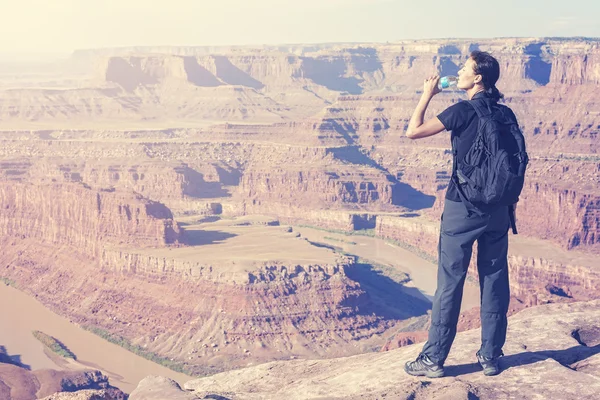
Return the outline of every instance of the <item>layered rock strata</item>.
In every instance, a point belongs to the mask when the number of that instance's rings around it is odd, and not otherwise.
[[[43,370],[31,371],[20,366],[0,362],[0,397],[4,400],[44,399],[53,400],[65,398],[119,400],[125,400],[128,396],[120,390],[111,386],[107,378],[98,371],[89,371],[73,372],[50,370]]]
[[[408,41],[389,44],[306,46],[226,50],[178,48],[145,54],[124,54],[114,49],[98,64],[95,77],[76,89],[27,88],[0,91],[2,204],[9,206],[0,213],[6,278],[13,279],[52,308],[82,324],[96,326],[202,372],[291,356],[325,356],[358,352],[353,337],[369,350],[367,337],[381,333],[409,311],[375,299],[378,295],[352,280],[352,267],[318,263],[254,265],[240,274],[231,264],[179,259],[168,254],[180,236],[171,214],[222,214],[229,216],[260,213],[279,217],[283,222],[343,230],[374,229],[378,237],[402,241],[435,256],[439,215],[451,165],[447,134],[410,142],[403,134],[418,98],[422,77],[437,69],[442,75],[454,74],[472,49],[491,50],[502,62],[502,79],[498,84],[522,124],[532,159],[517,218],[522,235],[554,242],[568,253],[539,242],[511,246],[512,291],[524,305],[589,298],[598,290],[598,278],[589,255],[599,253],[598,172],[598,40],[503,39],[499,40]],[[444,92],[433,100],[428,117],[461,100],[457,92]],[[150,247],[163,248],[165,254],[143,252]]]
[[[164,379],[153,377],[146,378],[131,396],[131,400],[152,399],[152,391],[169,391],[179,397],[185,393],[208,398],[213,397],[244,400],[259,399],[351,399],[410,398],[435,400],[465,398],[495,399],[552,397],[559,393],[562,398],[570,400],[597,398],[600,394],[598,379],[600,373],[598,315],[600,303],[596,300],[591,302],[549,305],[528,309],[510,318],[505,355],[500,361],[503,371],[497,378],[486,377],[474,362],[475,352],[480,348],[480,331],[474,330],[458,334],[446,364],[446,377],[432,382],[426,378],[411,377],[402,371],[406,361],[415,359],[421,349],[420,344],[386,352],[325,360],[299,360],[270,363],[193,380],[183,385],[187,392],[177,391]]]
[[[401,320],[427,312],[427,302],[402,293],[386,294],[379,289],[364,286],[358,278],[367,272],[350,259],[343,259],[336,265],[285,265],[273,263],[260,263],[241,268],[233,263],[206,263],[120,251],[106,251],[99,262],[66,246],[48,245],[30,238],[25,240],[5,239],[1,245],[5,250],[0,258],[4,266],[2,275],[55,311],[84,326],[99,328],[161,357],[174,360],[190,373],[208,373],[242,366],[248,363],[295,357],[329,357],[337,355],[359,353],[361,349],[381,346],[379,336]]]
[[[58,245],[68,245],[85,250],[91,254],[98,254],[104,245],[131,245],[143,247],[157,247],[175,243],[179,236],[179,228],[172,218],[170,211],[162,204],[150,201],[138,195],[107,191],[97,191],[89,189],[82,184],[62,184],[49,185],[17,184],[13,182],[3,182],[0,186],[0,201],[3,207],[0,217],[0,233],[6,238],[35,239]]]
[[[568,251],[562,250],[538,240],[513,236],[509,233],[510,237],[509,256],[509,271],[512,295],[521,302],[527,305],[543,304],[547,302],[569,300],[584,300],[596,297],[600,286],[600,273],[594,268],[595,260],[594,256],[584,252]],[[437,245],[439,237],[439,223],[432,222],[422,217],[414,218],[406,218],[390,216],[378,216],[375,231],[378,236],[387,239],[396,240],[422,250],[432,257],[437,258]],[[477,257],[477,247],[475,245],[470,268],[476,278],[477,275],[476,261]]]

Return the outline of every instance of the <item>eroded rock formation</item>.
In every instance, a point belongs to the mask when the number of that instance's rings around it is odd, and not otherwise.
[[[0,90],[0,171],[2,274],[58,312],[83,325],[96,326],[195,370],[205,372],[294,356],[319,357],[355,353],[378,346],[368,339],[391,328],[423,305],[407,297],[408,308],[387,304],[382,294],[352,280],[354,263],[317,261],[310,263],[257,262],[238,268],[231,262],[174,256],[175,247],[209,245],[190,241],[173,217],[202,216],[213,218],[263,214],[290,225],[299,224],[350,232],[362,229],[384,239],[401,242],[428,256],[435,258],[440,214],[451,165],[448,133],[413,142],[403,135],[419,95],[422,77],[436,71],[443,75],[454,74],[473,49],[490,50],[501,60],[502,78],[498,85],[523,126],[531,158],[527,183],[517,212],[521,237],[513,238],[510,261],[513,296],[524,305],[581,300],[597,296],[600,285],[594,258],[600,251],[598,134],[600,127],[598,40],[493,39],[485,40],[410,41],[369,45],[328,45],[226,49],[195,48],[117,49],[75,54],[76,61],[93,66],[90,76],[55,90],[56,82],[27,83],[20,89]],[[458,92],[443,92],[432,101],[429,117],[462,99]],[[234,236],[221,233],[215,244]]]
[[[128,396],[120,390],[110,385],[107,378],[98,371],[87,371],[73,372],[50,370],[44,370],[30,371],[20,366],[7,363],[0,362],[0,397],[4,400],[17,400],[44,399],[49,400],[70,399],[93,400],[125,400]],[[5,355],[2,350],[0,358]]]
[[[126,245],[144,247],[150,246],[155,247],[175,243],[179,235],[178,225],[173,221],[171,211],[162,204],[147,200],[138,195],[119,193],[112,191],[95,191],[81,184],[44,185],[25,183],[3,182],[0,187],[0,201],[3,207],[0,217],[0,232],[4,238],[36,239],[58,245],[67,245],[86,250],[95,255],[99,253],[104,245]]]
[[[558,392],[562,398],[570,400],[600,397],[599,372],[599,330],[597,324],[600,309],[598,301],[580,303],[549,305],[531,308],[509,318],[508,338],[501,364],[504,370],[497,378],[486,377],[476,363],[475,354],[480,346],[480,333],[477,329],[458,334],[446,364],[446,378],[434,380],[409,376],[403,370],[404,363],[415,358],[421,348],[419,344],[387,352],[326,360],[299,360],[270,363],[193,380],[185,384],[184,388],[199,397],[248,400],[253,399],[376,399],[385,398],[448,399],[468,398],[493,399],[554,397]],[[174,395],[182,396],[186,393],[164,383],[164,379],[149,377],[143,381],[131,395],[131,400],[153,399],[152,392],[169,388]]]

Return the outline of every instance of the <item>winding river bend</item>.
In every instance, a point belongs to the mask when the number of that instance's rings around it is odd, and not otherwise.
[[[98,369],[107,375],[111,384],[128,393],[132,391],[142,379],[149,375],[159,375],[166,376],[182,384],[193,378],[184,374],[178,373],[136,355],[91,333],[86,331],[46,308],[35,299],[18,290],[0,282],[0,345],[4,346],[8,354],[33,370],[49,368],[54,369],[81,369],[85,368]],[[32,330],[39,330],[60,340],[77,356],[78,362],[57,366],[44,352],[43,345],[32,336]]]
[[[68,369],[88,368],[99,369],[109,377],[111,384],[127,392],[131,392],[143,378],[149,375],[159,375],[166,376],[182,384],[192,378],[176,372],[138,356],[91,333],[82,329],[65,318],[55,314],[33,298],[16,289],[0,282],[0,345],[5,347],[9,355],[33,370],[49,368],[56,369]],[[308,228],[298,228],[293,228],[307,239],[337,246],[347,252],[380,264],[389,265],[410,275],[411,281],[406,285],[416,288],[423,297],[430,300],[436,289],[436,265],[406,250],[388,243],[381,239],[363,236],[349,236]],[[78,358],[78,362],[59,366],[46,355],[42,345],[32,335],[32,330],[39,330],[57,338],[67,346]],[[463,310],[479,305],[479,288],[472,284],[466,284],[463,300]]]

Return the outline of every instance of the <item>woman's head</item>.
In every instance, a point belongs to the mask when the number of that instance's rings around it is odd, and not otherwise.
[[[485,90],[490,96],[496,100],[500,100],[503,96],[498,90],[495,85],[499,78],[500,74],[500,69],[498,61],[487,52],[474,51],[459,72],[459,78],[458,87],[465,90],[469,90],[476,86],[481,89]]]

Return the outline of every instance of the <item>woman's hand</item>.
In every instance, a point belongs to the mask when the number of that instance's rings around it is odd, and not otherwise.
[[[441,92],[441,89],[438,88],[440,77],[437,75],[433,76],[431,76],[425,79],[424,84],[423,95],[430,97],[430,98],[437,94]]]

